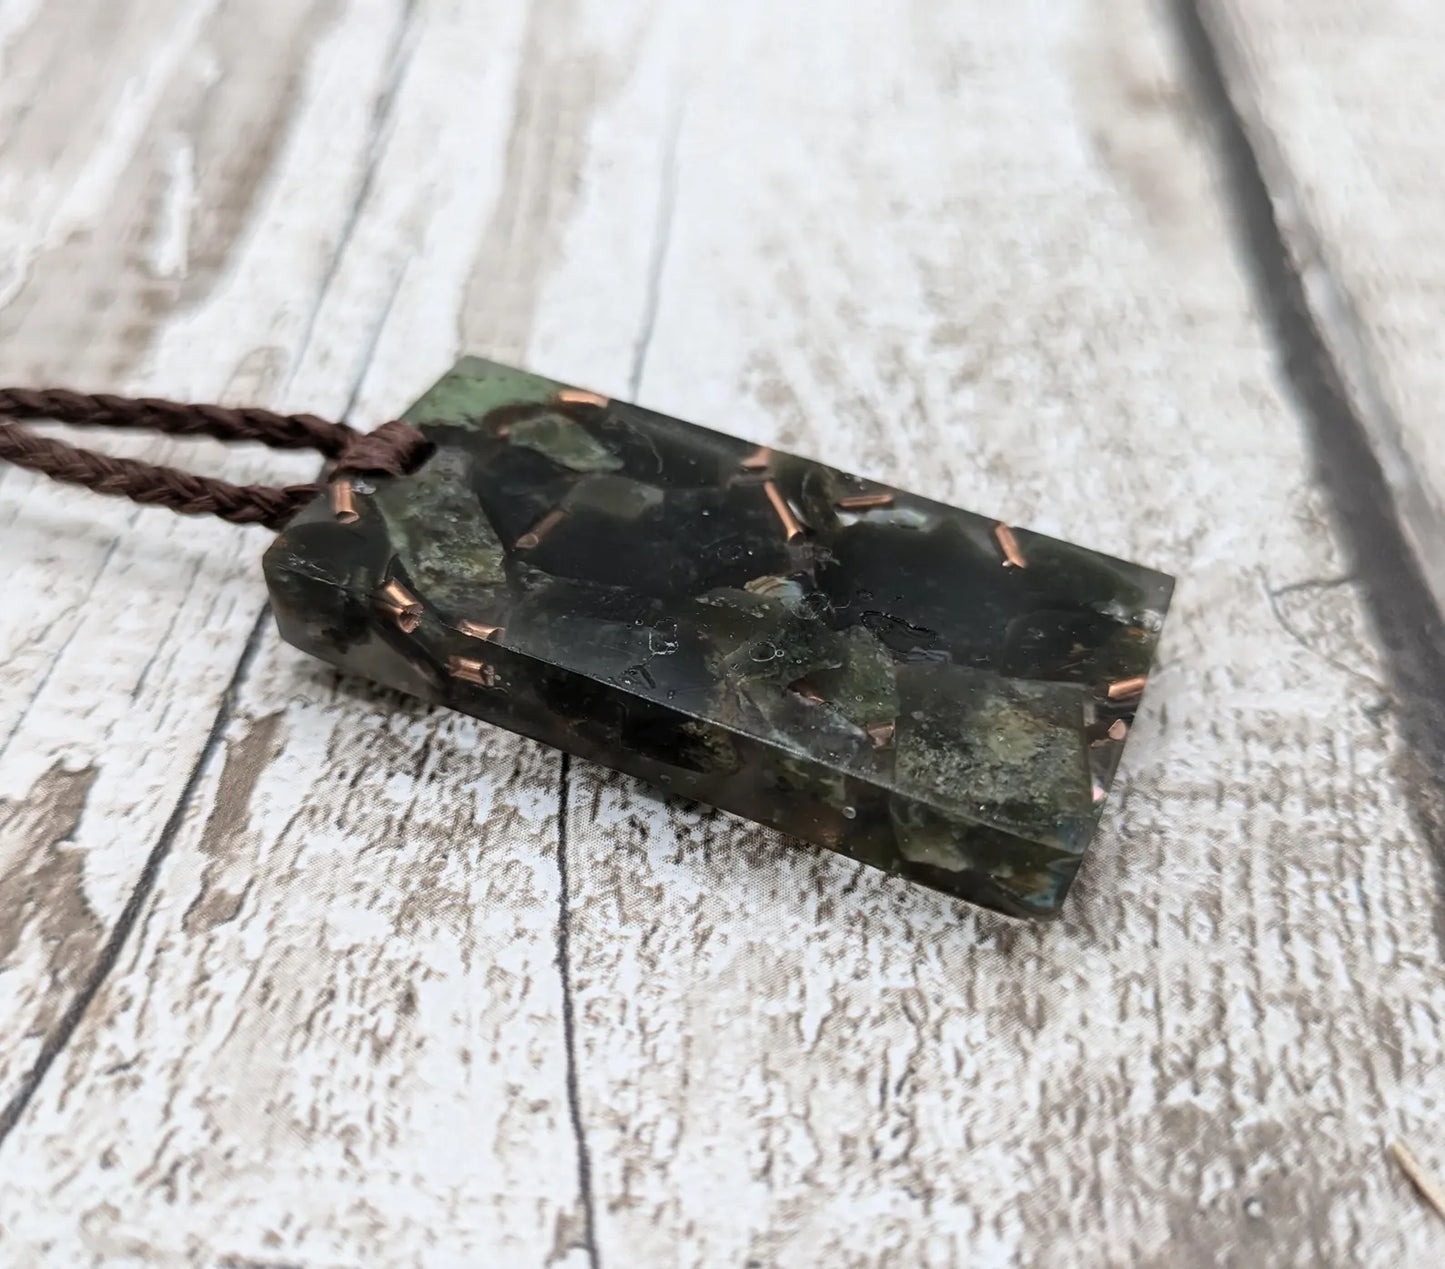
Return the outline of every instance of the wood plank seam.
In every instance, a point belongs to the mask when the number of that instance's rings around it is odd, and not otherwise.
[[[1288,148],[1288,122],[1269,119],[1260,79],[1250,60],[1248,20],[1229,12],[1231,0],[1208,0],[1211,36],[1241,122],[1255,149],[1262,178],[1282,216],[1285,246],[1303,283],[1306,300],[1373,447],[1395,492],[1399,519],[1440,605],[1445,606],[1445,559],[1435,545],[1445,538],[1445,493],[1433,482],[1430,461],[1414,452],[1407,406],[1397,407],[1393,397],[1388,332],[1371,330],[1371,320],[1381,316],[1358,304],[1352,289],[1360,280],[1347,281],[1349,252],[1339,255],[1344,243],[1329,240],[1330,226],[1310,219],[1320,213],[1308,190],[1308,174],[1298,169],[1299,155]]]
[[[177,835],[196,790],[231,720],[234,700],[258,654],[270,616],[270,605],[264,605],[253,623],[206,740],[173,808],[90,975],[42,1046],[33,1066],[0,1114],[0,1149],[34,1096],[55,1059],[67,1045],[120,954],[139,915],[155,885],[160,868]],[[415,0],[408,0],[393,47],[393,70],[377,103],[367,161],[355,198],[324,275],[293,362],[291,381],[303,361],[314,335],[317,316],[335,280],[359,222],[360,212],[372,189],[388,120],[394,107],[407,62],[408,35],[415,12]],[[384,325],[401,282],[398,276],[370,337],[373,349]],[[364,359],[349,394],[344,416],[350,415],[362,389],[368,360]],[[0,757],[20,728],[18,723],[0,747]],[[100,566],[102,572],[119,541],[118,537]]]
[[[596,1236],[625,1264],[1014,1263],[1057,1254],[1070,1263],[1415,1263],[1445,1232],[1378,1158],[1381,1137],[1428,1135],[1442,999],[1431,987],[1431,868],[1389,771],[1403,749],[1345,563],[1220,217],[1198,129],[1156,5],[919,8],[911,31],[860,4],[844,23],[753,5],[676,33],[703,55],[689,86],[670,259],[653,262],[672,44],[644,7],[543,0],[518,97],[523,127],[499,210],[488,219],[511,83],[478,46],[514,46],[523,9],[473,16],[427,4],[396,127],[297,384],[402,383],[459,342],[625,391],[655,274],[645,392],[661,406],[939,488],[969,489],[1084,525],[1122,552],[1162,552],[1191,577],[1147,740],[1079,905],[1045,940],[993,927],[572,764],[560,783],[579,808],[558,864],[557,760],[524,743],[314,677],[268,640],[238,699],[220,763],[211,767],[117,964],[6,1145],[12,1184],[2,1221],[16,1257],[78,1264],[201,1258],[229,1264],[588,1264],[572,1107],[584,1115]],[[8,1095],[92,967],[192,764],[252,613],[239,567],[209,609],[184,608],[176,630],[229,627],[225,657],[199,667],[194,638],[163,643],[144,704],[191,698],[192,733],[140,832],[104,774],[74,838],[75,774],[48,838],[29,828],[58,797],[43,786],[3,845],[37,883],[18,963],[0,982],[39,1025],[3,1081]],[[307,173],[291,173],[286,204],[325,223],[287,240],[264,307],[285,306],[292,266],[318,279],[355,198],[403,0],[368,3],[365,83],[324,53],[303,129],[331,138],[330,109],[351,86],[346,181],[306,202]],[[136,727],[119,711],[101,743],[75,744],[106,676],[70,666],[68,719],[46,697],[8,758],[9,794],[33,787],[23,753],[38,738],[73,768]],[[310,306],[305,295],[280,346],[231,381],[240,398],[276,392]],[[167,557],[132,542],[137,586],[169,592]],[[231,344],[216,321],[172,330],[210,345],[220,383]],[[127,688],[165,626],[133,622]],[[217,312],[261,300],[241,268]],[[91,922],[65,955],[50,948],[63,918]],[[163,384],[186,349],[176,333],[152,374]],[[443,119],[455,130],[432,162],[425,133]],[[564,867],[567,980],[556,966]]]
[[[557,854],[559,875],[559,914],[557,956],[561,981],[563,1027],[566,1049],[566,1077],[569,1111],[577,1145],[580,1194],[583,1208],[585,1249],[592,1269],[599,1269],[600,1259],[591,1160],[581,1102],[576,1039],[575,1010],[570,961],[570,896],[567,859],[570,774],[570,754],[560,754],[559,777]],[[656,323],[676,201],[678,145],[683,112],[680,103],[675,103],[670,116],[663,151],[658,213],[648,258],[645,305],[629,378],[629,395],[637,400]]]
[[[251,623],[249,619],[254,613],[256,601],[247,599],[246,583],[243,577],[240,581],[239,602],[241,614],[234,613],[237,595],[235,591],[225,595],[210,613],[220,622],[229,620],[231,632],[227,653],[218,666],[213,657],[207,671],[211,686],[200,706],[200,716],[195,721],[195,742],[188,746],[186,756],[170,771],[165,773],[165,786],[159,799],[156,817],[141,834],[123,836],[116,846],[124,848],[129,840],[139,847],[116,882],[113,906],[104,907],[102,920],[96,922],[97,951],[91,954],[87,964],[79,967],[79,973],[58,993],[53,986],[38,983],[34,994],[43,999],[46,994],[52,995],[46,1011],[53,1020],[63,1011],[68,1011],[67,1024],[64,1034],[58,1033],[55,1021],[49,1021],[27,1036],[27,1050],[19,1061],[13,1062],[14,1075],[8,1075],[5,1082],[7,1094],[24,1079],[32,1086],[27,1089],[28,1094],[39,1092],[39,1097],[31,1096],[28,1108],[16,1104],[13,1126],[18,1127],[13,1144],[9,1146],[11,1153],[20,1159],[28,1158],[33,1132],[43,1133],[50,1104],[58,1098],[63,1106],[70,1093],[67,1068],[76,1063],[84,1064],[88,1037],[94,1031],[103,1031],[115,1025],[117,1015],[124,1018],[127,987],[123,984],[135,967],[138,959],[143,967],[150,958],[147,940],[147,929],[158,911],[163,910],[168,889],[176,877],[177,872],[185,872],[182,857],[187,854],[191,827],[196,823],[197,808],[203,809],[220,766],[212,764],[195,789],[173,844],[167,847],[163,861],[156,856],[160,868],[157,874],[154,860],[147,875],[148,887],[138,892],[136,888],[136,874],[147,859],[145,848],[169,822],[168,818],[180,815],[180,809],[173,811],[172,807],[193,763],[200,761],[201,746],[206,739],[214,720],[205,718],[204,711],[209,708],[215,714],[216,690],[224,685],[236,662],[240,643]],[[369,284],[361,288],[368,293],[373,302],[368,307],[375,313],[377,309],[376,301],[380,301],[380,315],[370,333],[366,329],[365,314],[355,333],[364,341],[368,333],[372,334],[374,345],[381,327],[385,325],[391,306],[401,283],[408,274],[405,260],[396,260],[383,272],[372,267],[370,252],[361,247],[361,242],[372,233],[378,220],[385,220],[388,214],[395,211],[396,202],[399,197],[395,177],[388,178],[387,169],[382,166],[372,179],[374,153],[368,157],[366,138],[373,131],[365,126],[370,123],[377,103],[386,101],[389,96],[383,88],[389,77],[384,74],[380,76],[370,76],[363,86],[367,91],[367,98],[361,102],[362,110],[352,112],[360,115],[361,126],[353,133],[360,141],[360,145],[353,148],[352,153],[362,160],[357,163],[346,162],[347,178],[346,186],[333,190],[333,197],[328,197],[318,182],[314,185],[309,179],[301,181],[300,199],[293,193],[291,202],[298,220],[313,213],[319,215],[323,208],[330,219],[326,229],[340,231],[341,245],[336,245],[337,236],[336,232],[327,232],[325,244],[319,244],[315,238],[308,238],[306,246],[311,247],[322,245],[322,252],[306,254],[306,264],[314,262],[323,293],[314,306],[308,304],[309,296],[299,296],[300,303],[294,308],[294,321],[308,336],[299,340],[293,337],[286,339],[284,347],[276,345],[260,345],[234,373],[229,386],[222,390],[234,393],[245,399],[253,399],[260,395],[269,395],[282,391],[292,391],[295,384],[314,377],[334,378],[334,374],[315,376],[316,365],[307,366],[303,363],[316,361],[316,351],[308,340],[314,326],[316,335],[314,344],[323,345],[333,341],[326,332],[335,330],[331,317],[331,279],[337,278],[336,291],[344,293],[348,291],[348,280],[355,285],[357,275],[365,271],[371,274]],[[339,14],[345,11],[345,16],[350,17],[354,9],[358,27],[381,25],[375,19],[386,17],[386,27],[379,33],[385,39],[372,41],[371,48],[381,44],[379,62],[386,59],[385,45],[400,30],[404,30],[405,22],[397,23],[396,11],[404,6],[409,13],[417,8],[426,8],[414,4],[414,0],[399,0],[399,3],[387,3],[383,5],[369,5],[327,6]],[[551,1090],[545,1087],[549,1078],[561,1064],[558,1053],[541,1060],[542,1072],[533,1079],[521,1078],[518,1082],[522,1091],[518,1096],[519,1106],[509,1107],[504,1098],[490,1099],[503,1105],[499,1126],[505,1123],[505,1116],[509,1114],[538,1114],[537,1106],[547,1107]],[[247,718],[247,699],[245,694],[256,682],[258,675],[253,667],[249,672],[241,673],[231,685],[235,706],[231,724],[221,746],[228,757],[237,731]],[[525,1215],[519,1215],[516,1221],[511,1221],[511,1212],[523,1213],[527,1204],[519,1202],[507,1208],[502,1219],[486,1223],[484,1238],[494,1238],[498,1245],[509,1245],[508,1240],[516,1241],[517,1235],[512,1232],[512,1224],[525,1225]],[[364,354],[357,363],[357,373],[351,376],[353,390],[345,413],[349,416],[357,400],[362,385],[369,376],[377,372],[378,363]],[[536,1014],[546,1014],[549,1004],[550,989],[545,989],[530,995],[534,990],[530,979],[508,987],[518,995],[525,995]],[[405,1019],[417,1010],[417,994],[409,988],[399,1004],[392,1011],[392,1026],[405,1027]],[[570,1230],[575,1228],[569,1195],[566,1219],[557,1219],[555,1238],[563,1250],[576,1241]],[[537,1164],[538,1174],[542,1179],[540,1188],[544,1205],[551,1203],[552,1173],[556,1168],[547,1166],[545,1159],[553,1152],[543,1150]],[[375,148],[386,149],[389,161],[394,167],[398,151],[405,153],[405,148],[391,144],[388,125],[378,122],[374,132],[374,138],[386,138],[387,144]],[[554,931],[549,920],[538,941],[541,945],[542,966],[550,959],[555,950]],[[84,859],[86,867],[90,865],[90,841],[81,841],[74,850],[70,843],[62,843],[80,871],[79,861]],[[545,856],[545,849],[551,842],[542,842],[533,855],[521,865],[525,869],[535,863],[544,872],[550,872],[551,866]],[[328,82],[318,77],[317,81],[325,97],[342,99],[338,104],[345,105],[345,92],[338,92],[339,86],[334,79]],[[386,1027],[384,1023],[368,1029],[368,1039],[380,1048],[389,1043],[392,1037],[385,1034]],[[171,1202],[176,1202],[176,1170],[172,1168],[163,1175],[161,1183]],[[323,48],[320,56],[324,66],[341,64],[343,71],[349,72],[344,53],[331,56],[332,50]],[[98,1095],[97,1081],[86,1079],[73,1086],[83,1099]],[[250,293],[245,269],[232,270],[232,278],[237,290],[244,296]],[[220,925],[234,918],[235,906],[239,904],[242,896],[221,894],[221,898],[231,905],[229,910],[221,913]],[[165,576],[164,557],[158,560],[152,552],[147,563],[153,566],[150,580],[154,587],[156,579]],[[412,88],[419,78],[414,72],[404,75],[407,84],[401,90],[402,94],[414,107],[416,95]],[[205,1037],[206,1041],[213,1041],[223,1045],[228,1042],[220,1033],[230,1034],[230,1028],[210,1028]],[[531,793],[540,788],[543,798],[549,797],[550,787],[545,778],[534,775]],[[273,1257],[264,1256],[259,1259],[239,1254],[223,1258],[240,1263],[243,1259],[247,1263],[270,1263]],[[123,904],[127,919],[128,929],[111,929]],[[96,973],[96,955],[103,950],[108,958],[106,971],[102,974]],[[281,297],[277,306],[284,309],[289,300],[285,279],[278,289]],[[262,638],[260,663],[264,667],[270,649],[274,646]],[[94,812],[95,819],[103,824],[105,815],[112,809],[102,803]],[[161,516],[158,536],[164,537],[167,532],[175,534],[174,526],[165,524],[166,518]],[[85,999],[72,1006],[70,997],[77,995],[78,986],[85,983]],[[524,1187],[511,1176],[503,1184],[520,1193]],[[291,376],[286,378],[284,366],[275,363],[288,356],[291,360]],[[297,49],[310,50],[310,41],[298,38],[293,44]],[[496,35],[494,42],[504,48],[508,43],[504,30]],[[51,667],[37,664],[36,669],[48,682]],[[452,1228],[449,1221],[435,1221],[433,1228],[448,1230]],[[230,816],[222,816],[216,823],[237,823],[234,811]],[[7,1212],[5,1222],[8,1236],[14,1236],[14,1227]],[[319,1006],[308,1018],[305,1025],[310,1030],[312,1019],[323,1011]],[[228,116],[228,110],[222,107],[213,112],[224,121]],[[346,214],[361,208],[359,224]],[[100,1166],[109,1167],[114,1155],[104,1155]],[[449,249],[460,237],[455,224],[450,224],[454,234]],[[469,1051],[463,1048],[462,1062],[469,1065],[471,1060]],[[373,215],[373,204],[382,204],[385,209],[378,215]],[[43,1045],[45,1050],[42,1063],[37,1063],[36,1054]],[[213,914],[202,918],[202,927],[216,919]],[[495,883],[504,890],[511,883],[507,878]],[[366,255],[360,270],[356,267],[358,254]],[[347,318],[356,317],[356,307],[346,309]],[[407,42],[404,36],[397,36],[395,43],[404,47]],[[493,1231],[499,1224],[507,1227],[503,1233],[494,1235]],[[354,107],[359,93],[352,91],[350,104]],[[410,195],[405,177],[401,182],[402,190]],[[429,288],[430,282],[422,281],[420,285],[423,292]],[[93,836],[98,825],[93,823],[87,831]],[[549,902],[547,916],[555,916],[555,911]],[[190,951],[197,940],[188,940],[186,950]],[[98,996],[94,1009],[89,1008],[89,1000]],[[365,168],[368,179],[364,182],[358,179]],[[333,209],[341,211],[341,216],[330,218]],[[555,1080],[556,1092],[561,1092],[561,1080]],[[299,1263],[301,1256],[287,1256],[287,1261],[295,1260]],[[498,60],[508,65],[509,59],[505,56],[499,56]],[[123,849],[118,853],[123,863],[127,852]],[[278,322],[284,335],[288,330],[283,322]],[[39,708],[36,712],[37,719],[47,711]],[[280,370],[280,379],[267,377]],[[465,221],[468,217],[457,215],[454,221]],[[255,983],[248,979],[246,990],[250,990]],[[238,822],[237,833],[244,830],[245,825]],[[395,229],[393,223],[386,221],[387,230]],[[507,974],[511,967],[503,967],[499,972]],[[194,650],[195,642],[182,640],[180,646],[190,642]],[[170,646],[173,655],[177,644],[173,641]],[[468,22],[461,25],[476,27],[477,23]],[[293,312],[287,312],[284,316],[293,320]],[[162,669],[166,668],[164,653],[161,660]],[[226,1250],[222,1242],[217,1247],[217,1251]],[[259,309],[261,301],[258,294],[255,303]],[[14,748],[18,752],[24,748],[18,743]],[[545,948],[546,942],[553,942],[553,948]],[[354,91],[357,81],[352,80],[350,86]],[[196,910],[205,913],[205,904]],[[70,58],[71,63],[78,63],[78,58]],[[203,879],[202,891],[204,896],[206,884]],[[7,976],[5,986],[10,987],[10,980]],[[434,8],[428,16],[434,16],[437,12]],[[242,689],[238,695],[234,689],[238,686]],[[213,816],[205,816],[206,822],[210,822]],[[266,987],[264,980],[260,988],[264,992]],[[335,999],[334,991],[326,999]],[[327,355],[323,353],[321,359],[324,364]],[[202,209],[208,209],[208,205],[202,202]],[[259,392],[253,380],[259,381]],[[385,109],[384,104],[380,111],[384,117]],[[136,556],[140,558],[145,554],[139,551]],[[427,23],[419,22],[419,27],[425,27]],[[333,1035],[327,1038],[335,1041],[337,1036]],[[295,173],[286,173],[294,180]],[[529,1091],[533,1093],[532,1098],[525,1095]],[[203,852],[206,848],[204,842],[200,848]],[[243,893],[249,893],[249,883]],[[299,124],[296,133],[302,134]],[[204,63],[204,49],[200,59]],[[372,197],[368,198],[368,190],[372,191]],[[509,1093],[516,1086],[508,1086]],[[166,919],[163,913],[160,918],[162,922]],[[161,963],[170,958],[161,957]],[[163,365],[165,359],[157,358]],[[432,48],[438,41],[432,40]],[[486,166],[484,158],[480,166]],[[535,1134],[529,1130],[529,1138]],[[172,1140],[168,1134],[164,1140]],[[538,1223],[546,1216],[544,1212]],[[537,1191],[528,1191],[529,1196]],[[345,387],[344,382],[336,386]],[[154,1086],[148,1084],[147,1091]],[[244,31],[237,34],[244,37]],[[163,375],[164,371],[154,371]]]
[[[199,785],[222,746],[227,729],[233,718],[236,697],[259,653],[270,617],[269,605],[256,618],[233,673],[223,693],[207,737],[170,814],[149,853],[137,879],[90,973],[44,1042],[30,1071],[0,1112],[0,1150],[19,1121],[59,1054],[64,1050],[116,963],[155,887],[161,869],[179,833]]]
[[[558,792],[557,864],[559,877],[557,944],[557,960],[561,986],[561,1010],[566,1060],[566,1087],[569,1117],[576,1143],[580,1193],[584,1220],[583,1241],[589,1264],[594,1269],[600,1265],[591,1160],[581,1105],[576,1039],[575,1004],[571,979],[570,950],[570,896],[567,859],[568,841],[567,830],[570,756],[564,752],[560,757]]]
[[[1336,531],[1358,577],[1365,608],[1376,629],[1406,745],[1408,768],[1400,772],[1400,790],[1435,861],[1437,889],[1445,888],[1445,619],[1401,523],[1398,505],[1371,442],[1370,430],[1351,400],[1343,373],[1308,300],[1305,282],[1289,249],[1255,143],[1230,93],[1212,0],[1175,0],[1171,7],[1177,40],[1215,151],[1226,209],[1235,221],[1237,246],[1285,380],[1312,447],[1320,483],[1333,506]],[[1435,903],[1435,937],[1445,948],[1445,903]]]
[[[257,655],[270,613],[267,605],[256,618],[201,751],[94,968],[42,1047],[32,1068],[0,1114],[0,1148],[17,1123],[59,1053],[64,1049],[116,961],[157,879],[160,868],[175,839],[200,780],[220,744],[231,719],[234,699]],[[374,184],[385,137],[414,44],[416,0],[406,0],[392,44],[389,73],[374,110],[367,159],[351,208],[318,289],[293,363],[291,380],[302,363],[314,335],[317,317],[338,274]],[[345,413],[349,415],[362,387],[366,362],[352,387]],[[389,301],[373,333],[373,344],[390,310]]]
[[[678,150],[683,111],[680,102],[673,105],[663,150],[663,170],[658,203],[658,216],[648,263],[646,302],[629,381],[629,397],[637,402],[654,331],[660,303],[662,279],[667,260],[676,201]]]
[[[258,654],[271,611],[266,604],[255,619],[204,744],[90,975],[44,1042],[32,1068],[0,1113],[0,1149],[31,1101],[57,1056],[63,1051],[116,962],[155,884],[161,867],[177,835],[196,790],[231,721],[234,700]],[[346,221],[336,243],[307,320],[287,384],[294,379],[314,336],[317,317],[336,279],[359,222],[361,210],[372,190],[386,132],[404,78],[416,9],[415,0],[407,0],[393,43],[390,74],[376,105],[366,163]],[[399,276],[370,336],[373,348],[384,326],[401,280]],[[349,416],[361,391],[368,362],[364,359],[350,391],[344,416]],[[18,723],[0,748],[0,757],[19,728]],[[120,539],[116,539],[101,566],[102,572]]]

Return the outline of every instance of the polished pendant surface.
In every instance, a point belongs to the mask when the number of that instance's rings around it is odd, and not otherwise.
[[[1015,916],[1055,915],[1096,828],[1155,650],[1173,584],[1166,575],[509,367],[467,358],[407,414],[436,448],[412,476],[342,481],[288,525],[265,556],[265,574],[282,637],[331,664],[496,724],[926,885]]]

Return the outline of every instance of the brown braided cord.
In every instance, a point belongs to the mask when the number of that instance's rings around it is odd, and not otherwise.
[[[0,389],[0,416],[13,419],[41,419],[62,423],[104,426],[190,436],[207,435],[223,441],[252,441],[282,449],[313,449],[330,459],[338,458],[357,433],[345,424],[331,422],[309,414],[283,415],[259,408],[230,408],[213,405],[180,403],[158,398],[127,398],[104,394],[83,394],[63,389],[10,389]]]
[[[312,449],[337,462],[338,470],[399,475],[414,469],[430,447],[420,432],[405,423],[392,420],[368,434],[309,414],[283,415],[262,409],[183,404],[154,398],[131,399],[102,394],[87,395],[63,390],[0,389],[0,419],[42,419],[78,425],[153,431],[174,435],[206,435],[225,441],[250,441],[285,449]],[[142,504],[163,506],[182,514],[212,514],[236,524],[258,524],[278,531],[324,487],[317,483],[283,487],[236,484],[135,460],[108,456],[35,434],[14,423],[0,421],[0,459],[102,493],[124,496]]]

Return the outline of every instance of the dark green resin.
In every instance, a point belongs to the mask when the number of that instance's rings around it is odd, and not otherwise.
[[[265,570],[281,632],[289,642],[340,667],[449,706],[944,891],[1016,916],[1055,914],[1094,831],[1139,694],[1118,684],[1147,674],[1172,585],[1164,575],[1018,529],[1012,558],[995,522],[623,403],[558,398],[558,383],[468,358],[408,413],[437,449],[414,476],[357,483],[357,523],[339,523],[325,498],[296,518],[266,555]],[[419,621],[401,620],[377,593],[390,582],[422,605]],[[849,510],[838,504],[858,495],[892,496],[887,505]]]

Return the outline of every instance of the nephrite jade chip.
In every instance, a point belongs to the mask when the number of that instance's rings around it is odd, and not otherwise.
[[[479,359],[464,359],[407,413],[436,449],[410,477],[341,480],[289,525],[265,556],[265,574],[282,637],[344,670],[466,713],[952,895],[1018,917],[1056,914],[1097,825],[1156,647],[1173,583],[1165,575],[678,420]]]

